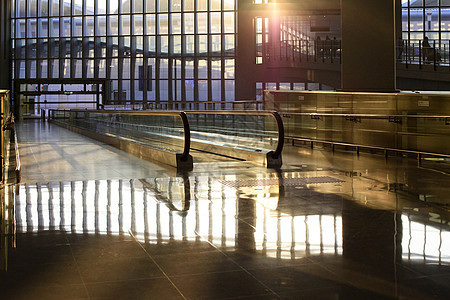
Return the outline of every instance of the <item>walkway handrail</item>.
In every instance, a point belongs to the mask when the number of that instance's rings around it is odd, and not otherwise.
[[[279,138],[276,150],[274,152],[272,155],[272,157],[276,159],[281,155],[284,145],[285,134],[283,122],[281,117],[278,112],[272,112],[272,114],[276,120],[278,127],[278,132]]]
[[[190,145],[190,139],[191,139],[189,122],[187,116],[185,112],[179,112],[181,118],[183,123],[184,133],[184,141],[185,145],[184,146],[184,150],[181,159],[182,161],[186,161],[189,155]]]
[[[286,112],[282,112],[280,113],[284,116],[288,115],[309,116],[313,117],[317,116],[321,116],[328,117],[328,116],[337,117],[341,116],[342,117],[350,117],[371,118],[388,119],[393,117],[398,118],[427,118],[432,119],[441,118],[450,119],[450,115],[407,115],[385,114],[355,114],[343,113],[345,114],[339,113],[304,113]]]

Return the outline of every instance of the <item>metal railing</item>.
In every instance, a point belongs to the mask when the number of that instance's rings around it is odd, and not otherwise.
[[[259,55],[263,56],[263,63],[287,62],[292,63],[311,62],[334,63],[341,64],[341,40],[325,40],[321,41],[313,40],[283,40],[276,44],[267,43],[263,45],[258,45],[258,49],[262,51]]]
[[[229,111],[238,110],[263,110],[263,102],[259,100],[247,100],[225,101],[183,101],[175,100],[171,101],[167,100],[161,101],[148,101],[136,100],[132,101],[126,100],[109,100],[106,104],[101,106],[102,109],[107,110],[152,110],[150,111],[159,110],[178,110],[182,111],[203,110],[213,111],[220,110],[225,110]]]
[[[416,65],[420,68],[426,65],[430,65],[434,67],[434,70],[436,70],[438,66],[446,66],[450,68],[450,54],[449,56],[450,48],[450,41],[442,41],[440,42],[436,40],[429,41],[429,45],[424,45],[422,41],[408,40],[404,40],[396,46],[396,58],[399,63],[403,63],[407,68],[411,65]]]

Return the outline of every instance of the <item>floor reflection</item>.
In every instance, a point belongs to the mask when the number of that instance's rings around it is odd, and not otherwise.
[[[327,184],[337,184],[343,181],[330,177],[303,178],[295,184],[285,178],[287,174],[275,173],[262,178],[243,181],[229,176],[221,181],[208,176],[190,176],[151,178],[136,180],[99,180],[50,183],[22,184],[16,199],[15,215],[17,232],[40,232],[46,230],[61,230],[74,233],[91,233],[113,235],[121,235],[130,232],[143,243],[167,243],[173,240],[186,241],[206,240],[220,248],[227,250],[240,249],[259,252],[266,256],[281,259],[297,259],[314,255],[341,255],[357,239],[352,236],[361,234],[359,226],[364,226],[365,218],[374,214],[359,208],[358,214],[346,215],[346,198],[339,194],[318,192],[314,185]],[[447,224],[418,219],[412,210],[388,213],[387,219],[395,219],[396,223],[387,229],[384,240],[396,246],[403,260],[421,260],[428,263],[450,264],[450,233]],[[396,232],[402,237],[398,245],[391,235]],[[345,241],[349,243],[344,247]]]

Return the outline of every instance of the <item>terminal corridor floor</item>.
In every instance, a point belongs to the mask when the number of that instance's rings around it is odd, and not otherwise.
[[[363,153],[339,152],[301,147],[285,147],[282,169],[267,169],[248,163],[205,156],[194,158],[194,170],[185,174],[148,161],[143,161],[109,146],[47,123],[28,121],[16,124],[22,167],[22,182],[16,187],[15,204],[16,247],[7,250],[7,270],[0,270],[0,299],[448,299],[450,292],[450,184],[449,161],[424,160],[420,164],[414,159]]]

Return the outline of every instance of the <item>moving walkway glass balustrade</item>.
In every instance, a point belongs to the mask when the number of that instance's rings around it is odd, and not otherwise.
[[[275,112],[214,111],[188,112],[190,113],[168,111],[136,112],[123,111],[119,112],[95,111],[61,111],[55,110],[50,112],[50,118],[57,123],[75,128],[81,133],[102,140],[130,152],[129,147],[122,147],[123,141],[135,143],[156,149],[175,153],[184,162],[188,157],[190,148],[201,151],[259,163],[271,168],[278,167],[282,164],[281,153],[284,142],[284,131],[281,117]],[[140,156],[144,150],[131,150],[133,154]],[[152,153],[148,158],[157,160]],[[112,140],[115,138],[122,141]]]
[[[240,150],[244,150],[262,153],[271,153],[271,155],[277,157],[281,154],[284,138],[284,131],[280,116],[275,112],[266,112],[262,111],[254,112],[235,112],[217,111],[213,112],[201,111],[193,112],[186,112],[190,123],[192,143],[207,141],[210,145],[221,146],[229,148],[233,151]],[[191,147],[195,148],[195,144]]]
[[[450,98],[448,94],[439,92],[433,93],[367,93],[333,92],[285,91],[266,91],[264,108],[279,111],[282,116],[287,137],[295,139],[316,140],[338,143],[349,143],[357,146],[394,149],[400,151],[415,151],[424,154],[429,153],[450,155],[450,145],[447,141],[450,134]]]
[[[189,130],[185,116],[179,112],[116,112],[72,111],[66,111],[54,110],[50,112],[51,120],[71,126],[79,129],[97,134],[119,139],[166,151],[177,153],[182,153],[187,156],[189,153]]]
[[[348,143],[362,146],[388,148],[409,151],[436,153],[450,155],[450,145],[444,142],[450,135],[450,116],[416,115],[385,115],[351,114],[291,113],[285,115],[286,132],[289,137],[299,137],[317,140],[324,140],[337,143]]]

